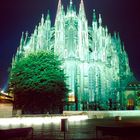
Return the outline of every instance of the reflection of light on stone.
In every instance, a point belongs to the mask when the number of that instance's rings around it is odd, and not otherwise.
[[[33,125],[31,124],[39,125],[44,123],[45,121],[44,117],[25,117],[21,118],[21,123],[25,125]]]
[[[52,118],[51,122],[54,123],[59,123],[60,122],[62,117],[52,117]]]
[[[81,115],[83,116],[77,115],[79,116],[70,116],[68,119],[68,121],[71,121],[69,122],[74,121],[80,121],[88,119],[88,116],[86,115]]]
[[[86,115],[78,115],[76,116],[61,116],[55,117],[57,116],[49,117],[21,117],[5,118],[0,118],[0,126],[11,125],[25,125],[29,126],[32,125],[36,125],[45,124],[52,123],[56,124],[61,122],[61,119],[66,118],[67,118],[69,122],[75,121],[79,121],[88,119],[88,116]]]

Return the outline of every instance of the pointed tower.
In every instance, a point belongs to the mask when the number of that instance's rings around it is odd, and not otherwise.
[[[73,2],[74,1],[70,0],[70,3],[67,9],[67,14],[65,14],[69,17],[73,17],[72,18],[76,16],[76,10],[73,4]]]
[[[25,35],[24,46],[27,44],[29,38],[28,34],[29,36],[28,31],[26,31]]]
[[[44,35],[45,33],[44,37],[44,41],[45,45],[44,43],[44,49],[50,50],[52,47],[52,45],[50,41],[52,36],[51,27],[51,23],[49,11],[48,12],[45,22],[44,27]]]
[[[38,31],[38,27],[36,25],[34,32],[32,36],[33,49],[34,52],[36,52],[37,48],[37,41]]]
[[[83,0],[81,0],[79,10],[79,16],[84,19],[86,19],[85,8],[84,9],[84,4]]]
[[[61,18],[62,12],[62,7],[61,0],[58,0],[57,13],[56,13],[55,26],[58,19],[59,21],[60,16]]]
[[[41,22],[41,26],[45,25],[44,24],[44,14],[42,14]]]
[[[62,4],[61,0],[58,0],[58,5],[57,10],[57,14],[61,11],[62,7],[62,6],[61,2]]]
[[[63,7],[61,3],[61,0],[59,0],[58,3],[57,11],[56,15],[55,24],[55,37],[54,48],[54,52],[58,54],[59,55],[61,56],[59,57],[63,57],[64,47],[65,40],[64,37],[64,31],[65,33],[64,26],[64,20],[65,16]]]
[[[101,14],[99,14],[99,21],[98,19],[99,23],[99,26],[102,26],[102,21]]]
[[[79,47],[80,57],[83,61],[84,59],[87,60],[88,58],[88,53],[87,55],[88,51],[88,23],[86,18],[84,4],[83,0],[81,0],[80,4],[79,13],[78,19],[79,17],[78,23],[79,29],[78,27],[79,42]]]
[[[44,18],[44,14],[42,14],[41,21],[39,24],[38,28],[37,41],[37,47],[36,45],[37,50],[45,48],[44,47],[44,38],[43,40],[44,36],[44,25],[45,19]]]
[[[20,57],[24,56],[24,43],[23,45],[24,41],[24,32],[22,32],[22,35],[19,48]]]
[[[73,8],[73,4],[72,0],[70,0],[70,9],[72,12]]]
[[[19,48],[21,52],[25,49],[23,48],[24,44],[24,32],[22,32],[21,41],[20,39],[20,44]]]
[[[93,17],[92,26],[93,30],[97,30],[97,26],[98,28],[97,24],[98,26],[97,21],[96,12],[94,8],[93,13]]]

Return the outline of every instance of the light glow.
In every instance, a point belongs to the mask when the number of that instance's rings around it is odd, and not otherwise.
[[[74,92],[70,92],[72,93],[69,93],[68,100],[70,102],[75,102],[75,96]]]
[[[5,90],[1,90],[0,92],[2,93],[0,94],[7,95],[9,94],[3,91]]]
[[[61,116],[55,117],[57,116],[49,117],[21,117],[5,118],[0,118],[0,126],[15,125],[25,125],[29,126],[34,125],[38,125],[52,123],[57,124],[61,122],[61,119],[67,118],[69,122],[78,121],[80,121],[88,119],[88,116],[86,115],[77,115],[75,116]]]
[[[1,93],[4,94],[4,91],[2,89]]]

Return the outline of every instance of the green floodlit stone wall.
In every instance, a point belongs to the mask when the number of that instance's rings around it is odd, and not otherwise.
[[[66,11],[64,11],[63,6],[59,0],[58,5],[55,22],[54,26],[51,26],[51,22],[49,13],[45,18],[43,14],[41,20],[38,26],[36,26],[34,31],[29,37],[28,33],[23,33],[21,39],[19,47],[15,56],[12,63],[19,60],[21,56],[26,56],[31,53],[42,50],[46,51],[51,50],[55,52],[60,58],[64,62],[62,67],[64,70],[68,78],[67,78],[66,82],[71,92],[69,94],[73,99],[69,98],[70,103],[66,106],[65,110],[92,110],[101,109],[99,110],[107,109],[119,109],[124,107],[124,95],[122,94],[127,84],[133,76],[129,66],[128,57],[124,49],[124,46],[120,39],[119,35],[115,33],[112,35],[109,33],[107,27],[103,27],[101,15],[97,16],[94,9],[93,12],[93,17],[92,26],[89,27],[85,12],[83,0],[81,2],[79,8],[79,13],[77,14],[72,1]]]

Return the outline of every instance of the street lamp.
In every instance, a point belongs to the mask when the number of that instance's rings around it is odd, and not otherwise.
[[[5,91],[1,90],[1,93],[4,94],[4,92]]]

